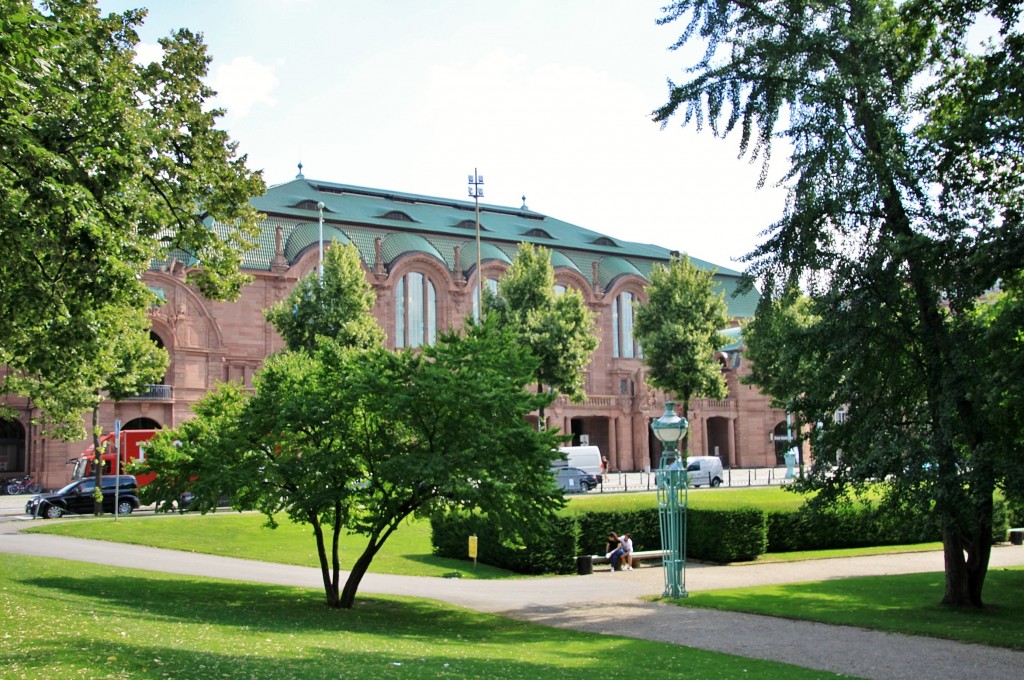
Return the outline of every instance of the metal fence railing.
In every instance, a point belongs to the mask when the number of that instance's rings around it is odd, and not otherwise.
[[[792,479],[786,478],[786,467],[748,468],[730,468],[723,471],[724,477],[721,487],[728,487],[782,486],[791,483]],[[611,472],[605,475],[603,483],[594,490],[595,493],[603,492],[608,493],[653,491],[657,489],[655,471],[641,471],[639,472]]]

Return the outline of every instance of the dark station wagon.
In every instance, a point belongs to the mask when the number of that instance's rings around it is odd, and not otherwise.
[[[94,498],[95,478],[75,480],[55,493],[37,495],[30,499],[26,505],[25,512],[33,517],[59,518],[63,515],[93,514],[95,503]],[[140,506],[137,494],[138,486],[135,477],[130,475],[108,475],[102,477],[101,486],[103,497],[102,505],[104,512],[114,513],[116,500],[118,514],[127,515]]]

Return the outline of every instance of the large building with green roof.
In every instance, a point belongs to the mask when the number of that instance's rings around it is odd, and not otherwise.
[[[185,273],[197,263],[168,260],[147,274],[148,283],[164,303],[149,310],[154,335],[172,358],[163,384],[134,400],[104,404],[99,415],[108,430],[117,418],[128,428],[172,427],[190,417],[192,404],[220,381],[237,380],[249,384],[264,359],[284,344],[264,318],[261,311],[288,295],[298,280],[316,271],[321,245],[353,243],[361,254],[367,277],[377,296],[374,313],[386,334],[389,348],[415,347],[433,341],[439,331],[457,327],[478,308],[478,284],[494,286],[514,258],[520,243],[528,242],[551,250],[557,286],[578,289],[597,320],[595,331],[600,342],[585,375],[586,402],[576,405],[561,397],[545,412],[549,424],[573,435],[574,442],[599,446],[613,470],[633,471],[656,467],[661,447],[650,437],[649,422],[662,414],[664,395],[648,386],[641,351],[632,334],[634,306],[643,303],[650,273],[655,264],[667,263],[672,252],[660,246],[622,241],[522,207],[479,204],[480,264],[477,268],[477,206],[471,199],[463,201],[314,180],[304,177],[301,173],[250,202],[266,216],[256,248],[246,255],[243,266],[253,279],[236,302],[211,302],[185,283]],[[691,428],[689,447],[691,454],[719,455],[727,467],[757,467],[777,464],[777,454],[769,435],[784,422],[784,413],[770,408],[767,398],[737,380],[746,371],[738,338],[718,355],[730,388],[725,400],[695,400],[690,406]],[[86,443],[65,444],[40,438],[30,442],[37,454],[33,469],[51,487],[68,475],[64,461],[80,452]],[[757,302],[756,290],[738,294],[741,273],[695,259],[698,265],[715,271],[715,281],[725,296],[730,316],[738,322],[753,315]]]

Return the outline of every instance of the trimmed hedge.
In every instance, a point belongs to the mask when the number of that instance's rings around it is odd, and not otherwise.
[[[466,559],[469,535],[478,536],[478,560],[489,565],[525,574],[558,573],[574,573],[577,555],[604,554],[608,531],[631,533],[636,551],[661,549],[660,526],[657,508],[643,508],[629,511],[597,512],[565,512],[540,536],[529,538],[501,535],[485,516],[452,513],[432,518],[432,542],[435,555],[457,559]],[[758,509],[746,508],[729,510],[689,509],[687,519],[687,559],[718,562],[749,561],[765,551],[765,513]]]
[[[493,566],[524,574],[559,574],[572,573],[575,569],[574,552],[567,558],[566,547],[578,544],[578,523],[569,521],[553,523],[542,536],[531,538],[501,536],[484,515],[452,512],[431,518],[433,554],[456,559],[468,559],[468,540],[471,535],[477,535],[478,561]]]
[[[688,514],[687,557],[692,559],[726,563],[740,561],[752,561],[767,550],[767,520],[765,511],[755,508],[742,508],[729,510],[696,509],[690,508]]]
[[[893,512],[868,504],[849,504],[819,509],[805,505],[796,511],[768,512],[758,508],[688,508],[687,514],[686,557],[691,560],[723,563],[754,560],[763,553],[906,544],[941,540],[937,529],[926,512],[911,510]],[[604,554],[608,531],[631,533],[636,551],[661,549],[660,524],[657,507],[638,507],[632,509],[608,511],[592,510],[580,511],[566,510],[538,536],[502,536],[485,516],[452,513],[432,518],[432,541],[435,555],[466,560],[468,537],[474,534],[478,536],[478,560],[486,564],[524,574],[567,574],[575,572],[577,555]],[[997,499],[993,522],[993,542],[1006,540],[1008,508]]]

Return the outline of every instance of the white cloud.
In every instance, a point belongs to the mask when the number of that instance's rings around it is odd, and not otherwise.
[[[259,63],[249,56],[237,57],[230,62],[215,68],[210,78],[210,84],[217,92],[216,105],[225,108],[233,117],[243,117],[249,114],[252,108],[257,104],[276,105],[277,101],[271,94],[276,88],[279,82],[273,68]]]

